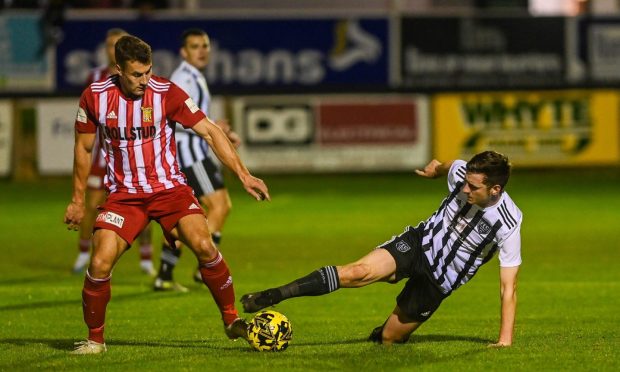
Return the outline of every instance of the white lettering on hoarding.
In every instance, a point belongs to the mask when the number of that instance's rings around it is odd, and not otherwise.
[[[335,23],[333,47],[327,51],[307,48],[296,50],[290,50],[278,48],[267,50],[248,48],[234,51],[221,46],[214,37],[211,41],[211,58],[206,71],[207,79],[211,84],[237,84],[246,85],[267,84],[271,85],[284,84],[316,85],[322,82],[330,69],[339,72],[345,71],[361,63],[370,64],[376,63],[384,51],[377,36],[364,30],[358,21],[343,21]],[[68,53],[63,61],[65,69],[65,80],[72,85],[83,86],[93,66],[98,64],[99,48],[95,51],[77,49]],[[162,76],[169,76],[180,61],[180,57],[165,49],[153,50],[153,58],[154,74]]]

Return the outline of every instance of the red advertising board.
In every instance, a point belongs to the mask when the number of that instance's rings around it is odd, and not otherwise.
[[[322,144],[392,144],[415,143],[418,139],[418,131],[416,107],[414,103],[410,102],[362,103],[323,103],[319,105],[317,118],[318,142]]]

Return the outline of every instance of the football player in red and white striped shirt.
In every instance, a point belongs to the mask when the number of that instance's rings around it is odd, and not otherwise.
[[[73,266],[73,273],[82,273],[90,261],[90,251],[92,244],[92,231],[97,213],[97,206],[104,202],[106,195],[103,181],[106,173],[106,160],[96,140],[92,152],[92,163],[87,183],[86,204],[85,213],[80,226],[78,246],[78,255]],[[123,36],[128,34],[125,30],[118,28],[113,28],[107,31],[105,42],[105,50],[108,63],[92,70],[87,81],[87,85],[109,78],[114,72],[116,64],[114,53],[115,42]],[[150,224],[139,235],[140,268],[145,273],[154,276],[156,273],[152,261],[152,250]]]
[[[152,75],[152,54],[150,46],[137,37],[128,35],[120,38],[115,47],[118,74],[102,82],[94,83],[83,92],[77,113],[74,158],[73,195],[65,214],[64,221],[70,229],[77,229],[84,213],[84,195],[96,130],[100,131],[99,141],[105,153],[107,164],[106,187],[110,195],[101,207],[95,223],[93,255],[87,270],[82,293],[84,318],[89,330],[88,340],[76,344],[75,354],[92,354],[106,351],[103,334],[106,308],[110,298],[110,277],[114,265],[151,218],[160,224],[166,238],[174,245],[174,240],[180,240],[194,252],[198,260],[202,277],[220,310],[228,338],[247,337],[247,323],[239,317],[234,304],[235,296],[230,271],[220,252],[213,245],[204,213],[177,164],[174,132],[175,122],[191,128],[208,142],[220,160],[237,175],[248,193],[258,200],[270,199],[267,187],[262,180],[252,176],[221,129],[205,116],[183,90],[166,79]]]

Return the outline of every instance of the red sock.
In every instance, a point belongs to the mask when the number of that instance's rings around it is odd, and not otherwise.
[[[235,299],[232,277],[226,263],[219,251],[215,260],[200,265],[199,269],[204,283],[206,284],[220,310],[225,325],[228,325],[239,317],[234,305]]]
[[[85,253],[90,251],[91,243],[91,239],[79,239],[79,251]]]
[[[140,246],[140,256],[141,260],[151,260],[152,256],[152,245],[150,244],[144,244]]]
[[[87,271],[82,292],[83,304],[83,310],[84,320],[89,329],[89,334],[88,339],[99,343],[104,343],[104,339],[103,335],[105,318],[106,307],[111,297],[110,277],[103,279],[95,279],[91,277]]]

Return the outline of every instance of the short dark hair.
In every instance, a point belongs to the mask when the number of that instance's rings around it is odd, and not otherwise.
[[[122,35],[128,35],[128,32],[123,29],[119,28],[112,28],[107,31],[106,36],[107,37]]]
[[[206,32],[203,30],[199,28],[189,28],[191,29],[187,29],[182,33],[180,43],[181,41],[181,47],[185,47],[185,46],[187,42],[187,38],[191,36],[208,36]]]
[[[126,62],[138,61],[143,64],[148,64],[152,63],[152,51],[149,45],[138,37],[131,35],[124,35],[115,43],[115,57],[117,64],[123,68]]]
[[[485,178],[484,183],[487,187],[491,187],[495,185],[500,185],[503,191],[507,183],[510,176],[512,166],[508,158],[503,154],[493,151],[484,151],[473,156],[466,166],[467,172],[473,173],[484,174]]]

